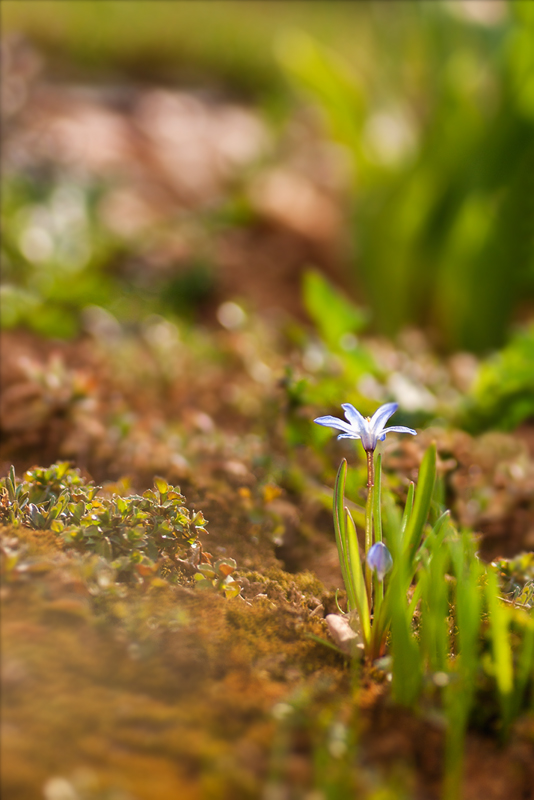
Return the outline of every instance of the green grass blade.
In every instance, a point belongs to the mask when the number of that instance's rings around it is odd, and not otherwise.
[[[394,559],[401,554],[404,545],[407,527],[413,511],[415,487],[413,480],[409,485],[406,501],[399,527],[394,532],[394,536],[390,537],[389,544],[391,544],[391,551]]]
[[[478,639],[482,617],[482,593],[479,583],[484,568],[474,555],[472,542],[470,537],[466,532],[459,541],[454,543],[450,549],[451,559],[455,565],[456,585],[456,615],[458,635],[457,640],[462,669],[465,675],[471,679],[475,674],[478,668],[478,654],[479,644]]]
[[[416,607],[421,598],[423,591],[424,587],[422,581],[418,581],[414,591],[408,607],[410,617],[412,620],[415,613]]]
[[[404,537],[404,549],[412,561],[422,539],[424,528],[428,515],[432,499],[436,475],[436,445],[434,443],[427,449],[420,468],[417,489],[415,496],[414,506],[407,525]]]
[[[401,513],[391,492],[386,489],[382,488],[383,524],[383,535],[385,540],[395,562],[395,560],[400,549]]]
[[[401,522],[401,535],[404,536],[407,528],[407,526],[413,510],[414,501],[415,485],[413,481],[411,481],[408,488],[407,497],[403,514]]]
[[[425,539],[424,548],[431,554],[437,551],[442,545],[447,532],[453,526],[450,526],[450,511],[446,509],[441,515],[436,522],[432,530]]]
[[[399,567],[394,567],[388,587],[386,602],[390,613],[391,625],[392,677],[392,691],[395,701],[406,706],[413,706],[419,695],[422,682],[421,656],[419,646],[411,630],[411,620],[406,593],[406,581]]]
[[[351,574],[347,542],[347,536],[346,519],[344,503],[344,492],[347,468],[347,460],[343,459],[338,470],[334,487],[333,504],[333,511],[335,536],[343,579],[347,596],[349,612],[357,608],[355,592]]]
[[[346,514],[346,521],[348,552],[352,583],[354,588],[356,607],[359,615],[362,635],[366,649],[370,640],[371,631],[370,626],[370,615],[362,565],[360,557],[359,548],[355,524],[349,511],[345,508]]]
[[[451,682],[445,691],[444,706],[448,724],[445,751],[445,761],[444,800],[456,800],[460,795],[460,788],[463,769],[465,736],[474,698],[476,676],[479,664],[479,635],[482,618],[482,599],[483,591],[480,585],[480,579],[483,574],[483,567],[474,554],[472,540],[468,534],[449,543],[449,551],[456,579],[455,596],[455,605],[457,629],[456,646],[458,653],[456,660],[456,680]]]
[[[486,595],[490,620],[490,627],[494,664],[495,677],[500,701],[504,729],[506,730],[511,719],[513,682],[513,657],[509,634],[509,627],[510,615],[500,600],[497,578],[494,569],[489,569],[487,575]]]
[[[449,563],[449,554],[446,548],[437,548],[430,558],[425,559],[426,564],[420,568],[419,577],[417,588],[421,587],[421,645],[427,664],[432,672],[446,671],[447,667],[449,648],[448,621],[449,606],[448,601],[448,584],[445,578]]]

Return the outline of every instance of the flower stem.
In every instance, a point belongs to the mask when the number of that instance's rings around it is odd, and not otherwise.
[[[382,527],[381,504],[381,469],[382,457],[380,453],[377,458],[376,480],[373,489],[373,516],[374,538],[374,543],[382,542]],[[384,596],[384,585],[383,581],[377,581],[374,585],[374,599],[375,603],[374,614],[374,620],[378,615],[380,606]]]
[[[366,561],[365,572],[365,582],[369,608],[372,609],[372,573],[367,564],[367,555],[373,543],[373,500],[374,478],[374,451],[367,451],[367,457],[368,479],[367,486],[368,492],[367,496],[365,520],[366,520],[365,539],[365,557]]]
[[[366,450],[367,460],[367,466],[368,476],[367,487],[369,491],[374,485],[374,450]]]

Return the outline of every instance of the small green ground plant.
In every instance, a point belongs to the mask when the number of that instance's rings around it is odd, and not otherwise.
[[[200,511],[192,512],[185,505],[185,498],[176,487],[171,486],[162,478],[155,478],[154,487],[139,495],[135,494],[124,496],[114,493],[109,497],[99,496],[101,488],[85,480],[78,469],[73,469],[68,462],[59,462],[47,468],[35,467],[25,473],[22,480],[17,479],[14,468],[0,481],[2,522],[17,526],[22,525],[41,531],[49,531],[57,535],[65,546],[82,552],[95,553],[110,562],[114,568],[126,577],[153,571],[165,564],[192,571],[200,556],[199,535],[205,532],[206,521]]]

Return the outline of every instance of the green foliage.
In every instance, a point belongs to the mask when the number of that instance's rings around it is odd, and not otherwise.
[[[526,219],[532,219],[532,177],[534,166],[534,114],[527,76],[532,57],[526,55],[526,42],[532,39],[533,17],[524,13],[522,4],[510,5],[502,21],[493,27],[491,35],[481,27],[461,21],[443,2],[407,9],[395,40],[388,39],[388,54],[383,51],[388,22],[375,19],[377,40],[379,24],[382,57],[373,60],[374,73],[367,77],[363,63],[356,68],[301,32],[286,40],[280,52],[281,63],[292,83],[323,111],[331,136],[345,147],[353,163],[355,219],[354,229],[358,276],[362,281],[377,329],[391,336],[408,323],[430,326],[444,348],[482,351],[502,344],[515,306],[534,290],[534,237]],[[391,64],[404,64],[406,51],[419,52],[418,62],[392,72]]]
[[[356,8],[335,8],[329,0],[305,2],[274,7],[270,2],[259,2],[257,8],[244,15],[240,0],[227,0],[221,7],[208,0],[184,0],[158,5],[139,3],[128,9],[121,0],[105,0],[105,5],[88,0],[65,6],[62,0],[41,0],[37,6],[32,0],[6,0],[3,9],[4,30],[22,32],[43,48],[46,57],[56,65],[66,63],[71,70],[100,79],[120,77],[148,81],[175,81],[177,76],[193,83],[208,81],[213,85],[229,85],[235,91],[255,96],[269,94],[275,104],[285,85],[277,69],[272,44],[278,32],[288,26],[303,26],[316,36],[326,31],[350,52],[353,43],[346,38],[347,18],[365,24],[362,13]],[[105,9],[105,23],[101,21]],[[60,17],[62,25],[55,24]]]
[[[351,624],[360,628],[365,654],[371,661],[383,654],[387,635],[390,630],[392,695],[402,705],[414,708],[424,693],[439,693],[444,716],[447,722],[444,795],[449,800],[459,796],[462,774],[465,736],[481,690],[492,688],[502,737],[506,736],[511,724],[524,710],[525,700],[533,689],[534,661],[534,621],[524,610],[527,602],[516,608],[502,603],[498,575],[505,591],[515,598],[531,600],[532,573],[532,553],[510,562],[503,560],[488,568],[475,555],[473,537],[467,531],[459,535],[451,523],[449,512],[443,512],[430,528],[427,521],[438,504],[439,483],[436,479],[436,449],[433,444],[425,454],[420,470],[417,490],[411,483],[402,517],[388,493],[382,491],[378,474],[368,494],[372,504],[376,541],[386,540],[392,549],[394,565],[384,590],[375,582],[373,594],[366,588],[354,523],[343,502],[347,467],[344,459],[339,469],[334,492],[334,523]],[[382,534],[382,495],[384,499],[384,530]],[[366,517],[369,522],[370,506],[369,499]]]
[[[523,421],[534,415],[534,326],[529,327],[515,334],[507,346],[480,364],[475,382],[467,398],[459,421],[471,432],[478,432],[493,428],[504,430],[513,430]]]
[[[432,444],[427,450],[422,462],[419,473],[419,478],[413,506],[408,519],[403,539],[403,546],[409,560],[413,560],[423,537],[424,527],[429,514],[436,478],[436,445]]]
[[[237,566],[235,559],[220,559],[213,564],[205,563],[198,565],[198,571],[194,576],[198,588],[213,590],[221,592],[228,598],[237,596],[241,590],[239,583],[232,577],[232,573],[236,570]]]
[[[534,607],[534,553],[528,552],[520,555],[512,559],[501,559],[493,563],[498,570],[500,580],[503,593],[507,595],[509,599],[515,603],[530,607]]]
[[[388,596],[384,608],[389,606],[389,623],[391,627],[392,681],[392,691],[395,701],[402,705],[411,706],[415,704],[419,697],[422,685],[422,659],[418,641],[414,633],[412,620],[413,610],[408,600],[407,593],[409,586],[409,579],[402,569],[403,564],[397,564],[392,573],[388,587]]]
[[[449,572],[450,555],[447,548],[441,546],[442,537],[435,537],[431,552],[422,552],[421,556],[425,563],[425,568],[420,570],[418,574],[417,584],[418,594],[421,598],[421,616],[420,639],[422,657],[425,661],[426,669],[432,673],[444,672],[447,668],[450,648],[449,631],[449,583],[442,578]]]
[[[506,611],[499,597],[497,578],[494,570],[488,570],[487,575],[487,600],[492,646],[493,664],[503,723],[505,730],[511,720],[513,688],[513,655],[510,637],[509,627],[511,620],[510,615]]]
[[[422,540],[434,489],[436,470],[436,448],[433,444],[427,451],[420,470],[420,478],[412,507],[413,492],[409,494],[406,514],[393,548],[396,555],[394,569],[384,594],[383,583],[375,580],[374,603],[370,569],[361,561],[355,524],[349,511],[345,506],[344,494],[347,466],[345,458],[341,463],[336,480],[333,505],[335,535],[348,602],[349,613],[357,613],[366,656],[372,660],[383,654],[385,639],[391,623],[393,649],[402,654],[394,658],[393,689],[398,700],[410,706],[418,694],[420,672],[417,647],[411,632],[413,609],[407,598],[407,591],[415,573],[417,551]],[[377,460],[377,472],[374,486],[369,489],[366,516],[366,557],[374,541],[382,542],[381,495],[381,456]],[[371,608],[375,614],[371,623]],[[397,675],[397,669],[402,669],[402,675]]]
[[[326,344],[334,351],[342,349],[344,336],[361,332],[367,321],[367,314],[342,295],[325,277],[315,270],[310,270],[305,273],[303,283],[303,297],[305,308],[316,326]]]
[[[344,492],[347,463],[344,458],[338,471],[334,493],[334,526],[341,567],[348,599],[349,612],[357,611],[365,649],[369,649],[371,632],[369,603],[365,584],[354,522],[350,513],[344,504]]]
[[[44,531],[48,530],[59,536],[65,545],[81,552],[94,552],[112,563],[113,567],[127,574],[142,574],[146,570],[152,570],[167,558],[180,568],[180,556],[185,548],[195,545],[199,534],[205,531],[206,522],[201,512],[192,513],[184,504],[185,499],[178,489],[170,485],[162,478],[156,478],[154,488],[146,491],[142,495],[97,497],[100,487],[95,487],[81,478],[79,470],[70,468],[68,462],[59,462],[46,469],[38,467],[26,472],[21,482],[17,480],[13,466],[8,477],[1,480],[2,498],[1,512],[3,521]]]
[[[117,256],[118,245],[96,220],[95,205],[98,193],[94,187],[61,180],[42,184],[35,180],[11,176],[5,181],[2,205],[4,219],[1,254],[2,258],[3,284],[0,296],[3,327],[25,326],[47,336],[70,337],[79,331],[81,310],[89,305],[110,305],[115,282],[106,271],[108,264]]]
[[[425,659],[420,643],[414,633],[413,624],[416,598],[410,599],[408,592],[419,564],[424,557],[429,561],[427,552],[420,548],[424,535],[436,480],[436,449],[434,444],[426,452],[420,469],[417,490],[411,484],[400,527],[392,545],[394,556],[394,567],[387,588],[380,623],[383,637],[391,624],[392,676],[392,689],[394,697],[399,703],[409,706],[415,703],[421,691]],[[426,638],[428,649],[432,652],[436,644],[437,630],[433,628]],[[423,600],[434,607],[436,598],[431,595]],[[417,599],[420,595],[424,584],[418,584]]]

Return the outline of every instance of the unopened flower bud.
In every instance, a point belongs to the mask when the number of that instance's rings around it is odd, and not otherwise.
[[[375,572],[379,581],[382,582],[386,573],[392,568],[393,564],[392,556],[386,546],[381,542],[376,542],[370,549],[367,555],[367,563],[371,571]]]

